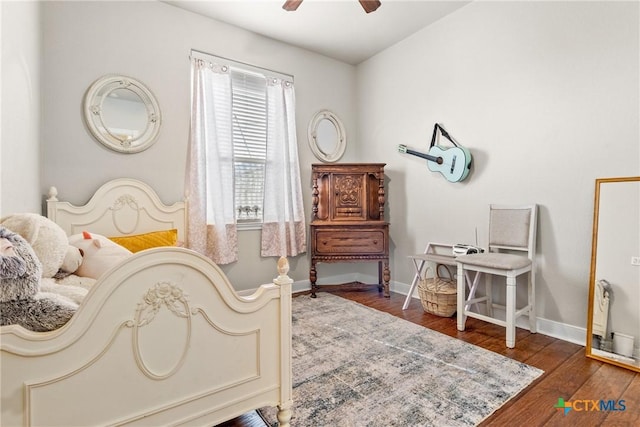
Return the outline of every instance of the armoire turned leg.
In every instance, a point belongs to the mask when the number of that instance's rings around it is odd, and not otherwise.
[[[388,297],[390,297],[389,285],[390,281],[390,271],[388,262],[385,262],[384,265],[383,275],[384,287],[384,297],[390,298]]]
[[[315,261],[311,260],[310,272],[311,294],[311,298],[316,298],[316,294],[317,284],[316,286],[317,276],[316,265]]]

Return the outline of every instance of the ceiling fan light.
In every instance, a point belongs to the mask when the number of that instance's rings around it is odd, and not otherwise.
[[[359,2],[367,14],[368,13],[373,12],[379,8],[382,3],[378,0],[359,0]],[[282,8],[287,11],[295,11],[299,7],[303,0],[288,0],[283,4]]]
[[[366,13],[369,13],[374,11],[378,9],[381,4],[381,2],[377,0],[359,0],[360,3]]]
[[[302,0],[288,0],[283,4],[282,8],[287,11],[295,11],[299,7],[302,2]]]

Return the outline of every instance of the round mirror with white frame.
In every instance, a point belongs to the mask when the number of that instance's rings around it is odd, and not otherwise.
[[[137,153],[150,147],[155,141],[158,135],[161,123],[161,115],[159,105],[153,93],[141,82],[133,78],[119,75],[106,75],[95,81],[88,89],[84,101],[84,117],[89,130],[95,139],[110,149],[124,153]]]
[[[342,121],[332,112],[328,110],[321,110],[315,114],[309,124],[308,131],[308,139],[310,147],[315,156],[321,161],[329,163],[334,162],[340,159],[344,153],[346,148],[346,133]]]

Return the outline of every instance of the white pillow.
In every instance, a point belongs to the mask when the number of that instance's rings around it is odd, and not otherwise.
[[[83,260],[81,266],[73,273],[79,276],[97,279],[106,271],[130,256],[132,252],[108,239],[107,237],[85,231],[83,233],[74,235],[69,237],[69,243],[78,248],[83,252]]]

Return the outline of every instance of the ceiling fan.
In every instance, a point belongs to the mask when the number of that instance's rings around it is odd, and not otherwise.
[[[381,2],[377,0],[359,0],[359,2],[367,14],[368,13],[372,12],[378,9],[381,4]],[[299,7],[303,0],[286,0],[282,8],[289,11],[295,11]]]

